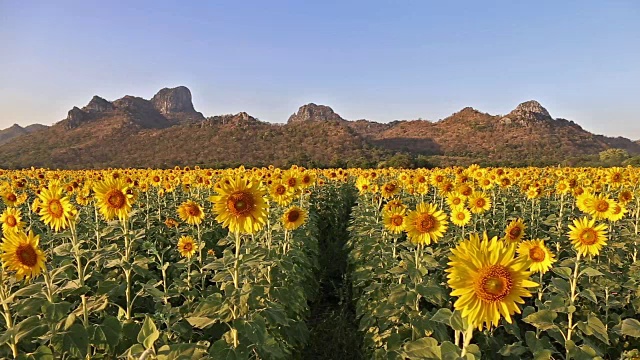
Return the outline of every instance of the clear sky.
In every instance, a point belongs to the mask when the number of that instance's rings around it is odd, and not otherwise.
[[[310,102],[329,105],[345,118],[353,120],[364,118],[384,122],[396,119],[441,119],[468,105],[491,114],[506,114],[519,103],[535,98],[555,117],[570,118],[592,132],[640,139],[640,1],[400,1],[278,1],[22,1],[0,0],[0,127],[38,123],[50,124],[63,119],[73,106],[84,106],[95,93],[111,101],[128,94],[149,98],[161,88],[185,85],[191,89],[195,107],[206,116],[244,111],[265,121],[284,122],[300,105]]]

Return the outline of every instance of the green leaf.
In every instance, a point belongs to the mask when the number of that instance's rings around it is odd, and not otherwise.
[[[54,357],[52,352],[50,348],[46,346],[42,345],[37,348],[35,352],[28,354],[29,355],[28,359],[39,360],[54,360]]]
[[[557,313],[549,310],[542,310],[535,313],[531,314],[523,319],[523,321],[532,325],[541,330],[547,330],[552,329],[557,327],[553,322],[557,316]]]
[[[196,344],[176,344],[174,345],[165,345],[159,348],[157,354],[157,360],[186,360],[203,358],[206,354],[206,347]]]
[[[565,279],[569,279],[570,278],[572,273],[572,269],[568,267],[555,267],[551,269],[554,273],[560,276]]]
[[[499,354],[503,356],[519,356],[527,352],[527,348],[522,345],[522,342],[516,342],[518,343],[504,345],[499,351]]]
[[[599,318],[593,315],[589,315],[587,323],[589,329],[593,334],[597,338],[603,342],[609,345],[609,339],[606,327]]]
[[[598,276],[602,276],[604,274],[599,271],[593,268],[589,267],[587,268],[586,268],[580,272],[580,276],[584,274],[590,277]]]
[[[151,348],[156,340],[158,339],[160,334],[155,324],[151,318],[147,315],[145,315],[145,319],[139,333],[138,332],[137,341],[141,344],[147,349]]]
[[[563,293],[566,294],[570,294],[571,290],[571,287],[568,281],[558,278],[552,278],[552,282],[555,287]]]
[[[461,331],[466,331],[462,320],[461,313],[458,311],[453,312],[446,308],[441,308],[432,316],[430,320],[436,322],[442,323],[448,325],[454,330]]]
[[[84,327],[80,324],[73,324],[70,328],[64,335],[63,340],[63,349],[68,351],[72,358],[84,358],[87,354],[87,348],[89,344],[88,334]]]
[[[597,304],[598,302],[595,294],[592,290],[588,289],[583,289],[579,294],[580,296],[589,300],[592,302]]]
[[[632,318],[628,318],[624,320],[623,319],[621,329],[622,335],[636,337],[636,338],[640,337],[640,321],[637,320]]]
[[[441,350],[438,346],[437,340],[429,337],[425,337],[408,343],[403,347],[407,356],[411,358],[422,359],[441,359]]]
[[[220,319],[207,317],[197,316],[193,316],[195,317],[190,317],[186,318],[190,325],[197,328],[202,329],[204,329],[216,323]]]
[[[14,339],[17,344],[22,338],[36,337],[42,335],[47,332],[47,325],[43,324],[39,317],[35,315],[23,320],[19,323],[15,325],[15,332]]]

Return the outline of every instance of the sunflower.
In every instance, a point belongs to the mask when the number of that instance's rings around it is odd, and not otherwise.
[[[460,194],[456,192],[452,192],[447,195],[446,200],[447,203],[451,209],[457,208],[460,207],[464,207],[466,201],[466,197],[465,197]]]
[[[392,197],[397,194],[400,190],[400,188],[399,184],[395,181],[389,181],[382,186],[381,190],[381,194],[383,198],[387,199]]]
[[[534,282],[528,280],[531,274],[527,269],[530,263],[523,257],[515,258],[515,247],[506,244],[495,237],[489,240],[485,232],[481,241],[477,234],[471,235],[469,239],[462,242],[452,251],[446,271],[449,285],[452,289],[451,296],[459,297],[454,304],[454,308],[462,312],[462,317],[467,319],[470,325],[482,330],[484,324],[488,327],[497,326],[502,316],[508,323],[512,323],[511,314],[520,313],[518,305],[524,303],[523,298],[532,296],[527,288],[539,286]]]
[[[3,193],[2,197],[5,204],[5,205],[10,206],[16,206],[18,202],[18,197],[14,191],[8,190]]]
[[[16,232],[22,229],[25,223],[22,221],[20,209],[16,208],[6,208],[0,217],[0,222],[2,223],[2,227],[3,233],[12,232]]]
[[[371,184],[369,180],[366,178],[362,176],[358,177],[355,184],[358,189],[360,194],[365,194],[371,191]]]
[[[624,205],[630,202],[634,197],[634,193],[629,190],[622,190],[619,195],[618,200],[618,202]]]
[[[301,226],[306,220],[308,215],[306,211],[296,206],[292,206],[292,207],[285,211],[282,218],[283,225],[286,230],[294,230]]]
[[[283,206],[287,206],[293,199],[295,194],[295,190],[284,183],[280,181],[274,181],[268,188],[270,198],[279,205]]]
[[[438,238],[443,237],[447,229],[447,224],[446,215],[433,204],[421,203],[417,205],[416,210],[412,211],[407,215],[405,229],[410,240],[416,244],[424,244],[428,245],[432,242],[436,242]]]
[[[576,197],[576,205],[580,211],[584,212],[585,213],[589,213],[589,209],[593,206],[594,198],[594,196],[588,191],[584,191],[584,192]]]
[[[216,220],[232,232],[236,232],[252,234],[257,232],[265,225],[267,214],[266,210],[265,191],[262,189],[259,181],[251,178],[245,178],[238,175],[234,178],[230,178],[228,184],[216,189],[218,194],[209,198],[214,204],[213,210],[217,215]]]
[[[386,211],[391,211],[395,209],[400,209],[404,210],[408,207],[407,206],[403,204],[402,200],[398,199],[394,199],[390,200],[384,205],[383,210]]]
[[[399,234],[404,230],[405,226],[405,209],[400,207],[395,207],[390,209],[383,212],[383,222],[384,226],[387,230],[393,234]]]
[[[205,216],[203,209],[199,204],[191,200],[187,200],[189,201],[184,202],[179,206],[177,211],[180,219],[190,225],[197,225],[201,223]]]
[[[171,218],[167,218],[164,222],[165,225],[169,228],[173,228],[178,226],[180,224],[175,219]]]
[[[555,261],[554,256],[544,244],[544,240],[537,239],[535,240],[521,242],[518,248],[518,254],[528,259],[531,263],[529,270],[535,273],[546,273],[552,266]]]
[[[450,219],[451,217],[451,222],[456,225],[462,227],[469,223],[469,222],[471,218],[471,212],[467,209],[463,207],[457,207],[459,208],[454,208],[451,214]]]
[[[198,249],[198,245],[195,240],[192,236],[183,236],[179,239],[177,247],[180,255],[189,259],[193,256]]]
[[[39,214],[43,222],[51,227],[56,232],[69,226],[72,220],[75,210],[68,197],[63,196],[63,189],[56,184],[50,183],[47,189],[42,189],[38,196],[41,202]]]
[[[127,183],[120,178],[115,179],[111,178],[107,178],[94,186],[95,197],[100,211],[108,222],[116,217],[122,221],[127,219],[132,208],[132,205],[134,198],[132,191]]]
[[[624,217],[627,212],[628,211],[624,205],[620,203],[612,202],[613,204],[609,215],[607,219],[613,222],[615,222],[620,220]]]
[[[594,196],[592,201],[588,207],[587,205],[587,212],[591,215],[596,219],[605,219],[609,217],[613,208],[613,201],[603,194],[598,195]]]
[[[471,212],[475,214],[479,214],[483,213],[491,208],[491,201],[484,193],[480,192],[475,192],[468,198],[469,205]]]
[[[607,242],[607,228],[606,224],[602,224],[596,225],[594,218],[590,219],[584,216],[582,219],[577,219],[573,220],[573,226],[569,224],[569,238],[576,249],[581,255],[586,255],[591,256],[599,254],[600,250]]]
[[[509,224],[505,230],[505,236],[504,238],[506,242],[510,244],[519,242],[523,238],[524,232],[526,227],[523,222],[523,219],[519,218],[514,220]]]
[[[45,256],[42,250],[38,248],[39,242],[39,236],[30,231],[27,234],[22,231],[5,233],[0,249],[3,253],[0,256],[4,267],[16,272],[15,276],[19,280],[26,279],[27,281],[39,275],[45,267]]]

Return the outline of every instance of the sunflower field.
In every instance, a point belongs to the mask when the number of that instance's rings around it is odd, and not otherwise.
[[[474,166],[427,170],[371,169],[239,168],[226,170],[177,168],[167,170],[119,169],[74,171],[35,169],[0,171],[2,241],[0,245],[0,358],[37,359],[278,359],[349,358],[387,359],[640,359],[640,168],[483,168]],[[353,313],[353,331],[332,324],[328,331],[317,327],[322,320],[314,309],[329,291],[336,291],[336,304]],[[344,346],[358,349],[344,354],[331,347],[353,338]],[[314,356],[325,349],[330,355]]]

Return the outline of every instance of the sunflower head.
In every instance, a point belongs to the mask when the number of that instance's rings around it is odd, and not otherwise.
[[[448,274],[448,283],[452,290],[451,295],[458,298],[454,304],[454,309],[462,311],[462,317],[466,318],[469,323],[480,330],[485,327],[497,326],[503,316],[508,323],[512,322],[511,315],[521,312],[518,305],[524,302],[523,298],[532,296],[527,288],[539,285],[529,280],[531,274],[527,269],[530,263],[522,257],[515,258],[515,247],[500,241],[495,237],[489,240],[485,232],[481,240],[477,234],[471,235],[469,239],[461,242],[453,251],[449,259],[449,268],[445,270]]]
[[[458,226],[462,227],[469,223],[471,218],[471,212],[467,209],[463,207],[459,207],[453,209],[450,216],[451,220],[452,223]]]
[[[446,219],[446,215],[433,204],[421,203],[417,205],[416,210],[412,211],[407,215],[405,227],[408,237],[414,244],[423,244],[428,245],[432,242],[436,242],[439,238],[443,237],[447,229],[448,222]]]
[[[201,223],[205,216],[203,209],[199,204],[192,200],[188,200],[182,203],[178,208],[178,214],[181,220],[185,222],[190,225],[197,225]]]
[[[512,220],[505,230],[505,236],[504,238],[506,242],[510,244],[519,242],[523,238],[526,227],[524,224],[523,219],[519,218],[518,219]]]
[[[67,228],[75,219],[76,211],[68,197],[63,195],[63,188],[53,182],[46,188],[41,190],[38,196],[41,204],[40,206],[39,213],[43,222],[51,227],[55,231]]]
[[[192,236],[183,236],[179,239],[177,247],[180,255],[187,258],[191,258],[195,253],[198,249],[198,245]]]
[[[402,232],[405,228],[405,222],[406,218],[405,213],[405,209],[401,207],[392,207],[391,209],[383,211],[383,223],[385,228],[393,234],[398,234]]]
[[[6,208],[0,217],[0,221],[2,224],[2,228],[3,232],[16,232],[22,229],[25,223],[22,221],[20,209],[14,208],[8,207],[10,208]]]
[[[586,256],[591,256],[598,255],[600,251],[607,243],[607,228],[606,224],[600,224],[596,225],[596,219],[584,217],[582,219],[573,219],[573,225],[569,225],[569,238],[577,252],[581,255]]]
[[[286,230],[294,230],[301,226],[306,220],[308,216],[306,211],[296,206],[292,206],[283,213],[282,220],[283,225]]]
[[[214,205],[213,210],[217,215],[216,220],[232,232],[237,232],[251,234],[256,233],[266,224],[267,208],[265,196],[266,193],[258,180],[251,178],[246,178],[236,174],[236,177],[228,179],[228,181],[216,189],[218,195],[215,195],[210,198]]]
[[[2,253],[0,257],[2,259],[3,267],[15,272],[16,279],[20,280],[25,279],[27,281],[39,275],[45,268],[45,256],[43,252],[39,247],[39,236],[30,231],[27,234],[22,231],[5,233],[0,249]]]
[[[518,254],[528,260],[531,264],[529,269],[534,273],[545,273],[550,269],[555,261],[554,256],[545,245],[543,240],[535,239],[536,240],[525,241],[521,242],[518,248]]]
[[[131,186],[121,178],[112,178],[110,177],[94,185],[95,198],[100,211],[107,221],[114,219],[116,217],[122,221],[127,219],[132,208],[132,205],[135,200],[135,195]]]

